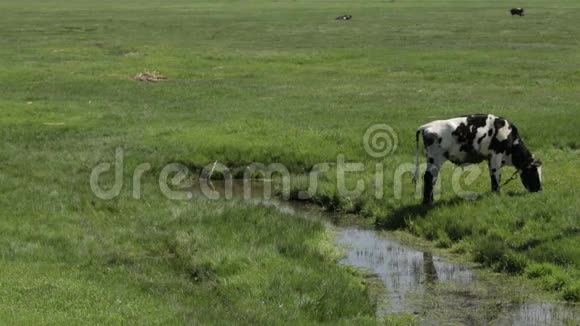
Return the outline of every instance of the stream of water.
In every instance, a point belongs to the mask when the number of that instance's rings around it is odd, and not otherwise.
[[[345,257],[341,260],[342,264],[358,268],[366,272],[365,277],[380,281],[386,290],[377,307],[378,318],[393,314],[413,314],[425,325],[580,325],[580,305],[531,301],[514,303],[513,297],[525,297],[528,288],[513,281],[508,285],[499,280],[491,281],[479,275],[477,271],[464,265],[452,263],[430,252],[404,243],[388,233],[354,225],[340,225],[335,222],[341,220],[340,214],[326,213],[315,207],[296,202],[285,201],[275,198],[263,199],[262,183],[252,183],[252,197],[246,201],[254,205],[270,206],[286,214],[303,218],[320,220],[335,231],[338,244],[345,249]],[[243,186],[241,182],[234,182],[232,189],[233,198],[239,200],[243,198]],[[213,188],[223,196],[225,184],[213,181]],[[194,198],[204,196],[193,186]]]

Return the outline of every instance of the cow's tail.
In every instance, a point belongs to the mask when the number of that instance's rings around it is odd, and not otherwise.
[[[415,168],[414,172],[413,177],[414,182],[416,183],[418,182],[419,174],[419,150],[420,152],[419,145],[419,136],[422,132],[423,130],[420,128],[419,128],[416,133],[416,151],[415,164]]]

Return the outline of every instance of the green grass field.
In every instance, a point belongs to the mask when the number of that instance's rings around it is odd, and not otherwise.
[[[385,166],[384,197],[376,200],[369,191],[355,199],[339,197],[331,168],[313,200],[332,209],[357,212],[381,227],[403,229],[470,257],[495,270],[524,275],[565,301],[580,301],[580,172],[580,75],[579,2],[534,0],[525,2],[526,17],[510,17],[505,1],[204,1],[47,1],[0,1],[0,235],[0,320],[10,323],[188,323],[221,324],[228,322],[271,324],[281,321],[300,323],[374,323],[374,307],[361,276],[335,264],[338,256],[328,233],[320,223],[292,218],[270,209],[253,207],[236,202],[176,201],[165,198],[157,188],[157,176],[166,163],[179,162],[198,167],[218,161],[236,169],[252,162],[283,163],[297,177],[320,162],[336,162],[339,153],[370,168],[360,175],[368,181],[375,162]],[[410,175],[403,180],[404,191],[400,199],[394,198],[393,172],[400,164],[414,162],[415,129],[426,122],[471,113],[494,113],[515,122],[531,150],[544,161],[545,192],[528,195],[517,180],[506,186],[502,195],[490,195],[487,170],[468,188],[482,194],[478,201],[458,200],[451,190],[451,165],[444,169],[442,198],[434,209],[426,211],[417,206]],[[96,198],[89,186],[90,171],[99,163],[113,161],[117,146],[125,150],[124,186],[119,197],[107,201]],[[366,129],[377,123],[388,123],[398,134],[398,151],[380,161],[367,156],[361,142]],[[153,167],[143,178],[143,199],[131,198],[132,169],[146,161]],[[158,83],[137,82],[131,78],[142,71],[158,71],[169,79]],[[335,21],[336,15],[353,14],[353,21]],[[296,177],[295,191],[304,186],[304,178]],[[504,179],[514,170],[506,169]]]

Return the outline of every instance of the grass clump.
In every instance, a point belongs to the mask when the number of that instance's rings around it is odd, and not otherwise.
[[[528,260],[522,255],[514,253],[507,253],[502,256],[498,261],[494,263],[493,268],[496,271],[501,272],[505,272],[511,274],[519,274],[523,273],[528,264]]]
[[[574,302],[579,302],[580,300],[580,282],[577,280],[572,283],[565,286],[562,290],[562,298],[567,301]]]
[[[554,272],[554,268],[552,265],[545,263],[539,264],[535,263],[537,264],[532,264],[527,268],[526,272],[526,276],[529,278],[533,279],[538,278],[542,278],[550,275]]]

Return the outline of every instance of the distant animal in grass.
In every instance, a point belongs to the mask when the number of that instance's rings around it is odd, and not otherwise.
[[[524,8],[512,8],[510,11],[511,15],[514,16],[512,15],[524,16]]]
[[[344,16],[340,16],[335,19],[337,20],[350,20],[352,19],[352,15],[342,15]]]
[[[501,168],[506,165],[515,167],[525,188],[530,192],[536,192],[541,191],[543,187],[541,163],[526,147],[515,125],[505,119],[489,114],[476,114],[445,120],[437,120],[419,127],[416,133],[416,166],[414,178],[417,182],[419,167],[419,139],[421,135],[427,154],[427,169],[424,175],[424,193],[423,204],[433,205],[433,190],[443,163],[448,160],[457,165],[474,164],[484,161],[488,161],[491,179],[491,187],[493,192],[500,192]]]

